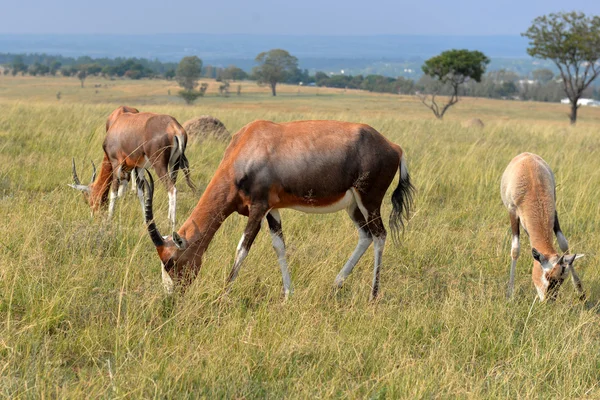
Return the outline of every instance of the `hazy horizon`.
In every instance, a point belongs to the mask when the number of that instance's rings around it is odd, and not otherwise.
[[[196,2],[188,0],[177,0],[166,5],[162,0],[147,0],[143,2],[123,2],[115,0],[105,0],[101,5],[73,0],[59,0],[55,2],[34,0],[27,2],[11,2],[3,5],[0,29],[1,34],[185,34],[189,33],[206,34],[230,34],[247,35],[260,34],[287,35],[453,35],[464,36],[517,35],[526,30],[535,17],[553,12],[576,10],[591,14],[600,14],[600,1],[572,0],[566,9],[564,1],[546,0],[487,2],[468,0],[457,2],[435,1],[426,3],[411,1],[372,0],[367,3],[355,0],[347,0],[343,3],[318,0],[305,0],[301,2],[279,2],[272,0],[256,0],[252,2],[241,0],[230,0],[225,7],[218,2]]]

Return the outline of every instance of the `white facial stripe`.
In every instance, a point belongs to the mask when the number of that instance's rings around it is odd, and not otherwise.
[[[350,190],[348,190],[342,198],[336,202],[325,206],[295,205],[289,207],[289,208],[306,213],[316,213],[320,214],[329,213],[333,213],[344,209],[353,204],[355,200]]]
[[[519,237],[515,235],[512,239],[512,248],[519,248],[520,246],[519,241]]]
[[[172,295],[174,290],[174,283],[173,281],[166,270],[164,265],[161,261],[161,272],[163,287],[165,291],[168,295]]]

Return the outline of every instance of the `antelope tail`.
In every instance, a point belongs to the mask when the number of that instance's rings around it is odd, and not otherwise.
[[[404,229],[404,224],[403,217],[407,222],[408,220],[413,201],[413,197],[415,189],[410,180],[410,176],[407,167],[404,152],[400,149],[400,161],[399,170],[400,176],[398,185],[392,194],[391,199],[393,208],[390,217],[389,224],[394,242],[398,242],[400,231]]]
[[[174,137],[174,150],[171,157],[175,159],[170,161],[171,166],[172,164],[171,176],[174,177],[176,176],[178,170],[183,170],[184,176],[186,180],[187,185],[191,188],[193,192],[196,192],[196,187],[191,180],[190,177],[189,161],[185,155],[186,144],[184,139],[177,136]]]

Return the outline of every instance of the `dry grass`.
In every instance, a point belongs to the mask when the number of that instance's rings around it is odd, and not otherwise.
[[[564,105],[467,99],[458,104],[441,124],[414,99],[363,93],[329,93],[324,96],[286,94],[274,99],[261,92],[225,99],[210,95],[191,108],[161,97],[169,83],[157,81],[118,81],[99,102],[93,89],[80,91],[76,79],[0,78],[0,215],[0,305],[0,395],[7,397],[193,397],[298,398],[330,397],[409,398],[599,398],[600,366],[599,272],[596,253],[599,246],[600,110],[582,109],[581,124],[569,128]],[[342,213],[318,216],[282,211],[295,293],[288,303],[282,302],[279,268],[267,232],[261,232],[227,301],[217,301],[246,220],[236,214],[228,219],[209,248],[202,271],[191,289],[173,304],[162,296],[158,259],[144,228],[137,200],[131,196],[118,204],[116,220],[92,219],[79,194],[65,185],[70,181],[70,159],[74,154],[81,166],[80,176],[90,175],[89,160],[100,161],[104,119],[120,103],[174,115],[180,122],[200,114],[214,115],[234,132],[252,119],[286,120],[321,118],[361,121],[372,125],[406,150],[417,193],[415,211],[400,245],[386,244],[381,297],[376,304],[367,303],[373,252],[369,249],[340,293],[331,292],[332,281],[356,244],[357,236],[350,220]],[[529,273],[531,262],[527,237],[523,237],[514,302],[504,300],[510,262],[509,222],[499,196],[499,176],[512,157],[524,150],[542,155],[556,172],[558,204],[562,227],[574,251],[587,253],[577,265],[589,298],[587,304],[577,302],[570,284],[566,284],[556,304],[537,304]],[[226,145],[209,140],[188,149],[194,180],[202,189],[211,177]],[[180,184],[179,222],[188,215],[198,199]],[[155,213],[163,230],[167,228],[165,188],[157,187]],[[484,129],[464,129],[460,123],[475,116],[485,121]],[[72,92],[59,102],[51,96],[57,88],[73,84]],[[389,216],[390,202],[386,200],[383,213]]]

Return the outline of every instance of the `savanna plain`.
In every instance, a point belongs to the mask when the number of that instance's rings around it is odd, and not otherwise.
[[[220,97],[212,89],[192,107],[177,99],[175,83],[155,80],[133,81],[86,80],[84,89],[74,78],[0,77],[0,358],[0,395],[7,398],[184,398],[600,398],[600,272],[597,255],[600,244],[600,109],[581,108],[577,127],[569,127],[567,105],[463,98],[440,123],[416,98],[345,90],[282,86],[276,99],[268,95],[268,89],[244,82],[240,96]],[[357,233],[347,214],[307,215],[284,209],[281,214],[295,292],[287,302],[282,300],[281,275],[265,223],[229,295],[221,296],[246,219],[234,214],[223,225],[206,253],[201,273],[186,293],[169,301],[162,292],[159,259],[145,229],[137,197],[131,193],[119,202],[114,220],[92,216],[80,193],[66,186],[71,182],[71,157],[75,157],[82,182],[91,178],[91,161],[101,164],[105,117],[116,107],[125,104],[147,111],[171,114],[181,122],[207,113],[221,119],[232,133],[253,120],[333,119],[368,123],[405,149],[416,193],[413,213],[397,245],[388,237],[384,254],[380,298],[369,303],[373,255],[371,246],[340,291],[331,290],[334,278],[356,245]],[[566,281],[555,303],[537,302],[530,275],[532,262],[528,237],[522,234],[514,300],[505,299],[511,255],[509,218],[499,196],[500,176],[511,158],[525,150],[539,154],[553,167],[557,181],[557,209],[572,252],[587,254],[575,263],[589,299],[580,303],[570,282]],[[194,195],[180,178],[177,217],[179,225],[186,219],[218,165],[227,144],[213,139],[198,141],[191,139],[186,152],[199,193]],[[168,233],[167,192],[157,183],[154,199],[155,216],[162,234]],[[398,182],[396,177],[382,206],[386,225],[391,209],[389,195]],[[485,128],[464,127],[465,120],[482,118]]]

